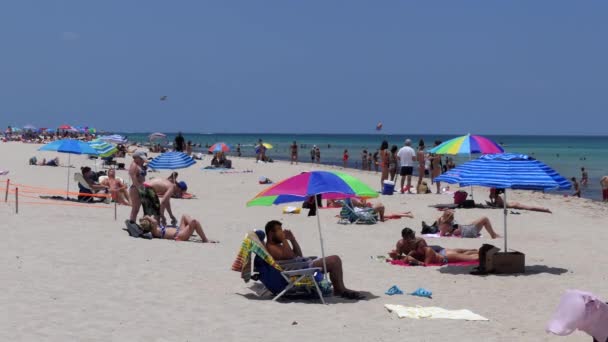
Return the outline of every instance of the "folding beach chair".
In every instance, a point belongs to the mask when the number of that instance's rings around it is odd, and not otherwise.
[[[378,215],[373,208],[354,208],[351,201],[348,199],[344,201],[344,205],[340,212],[340,218],[338,223],[343,224],[348,224],[352,223],[357,224],[376,224],[378,220]]]
[[[315,274],[323,270],[317,267],[308,267],[309,260],[297,260],[297,259],[286,261],[281,264],[277,263],[266,249],[265,245],[261,242],[257,234],[253,231],[248,234],[243,242],[239,253],[235,261],[232,266],[232,270],[241,272],[241,277],[247,282],[251,279],[259,281],[264,285],[264,287],[274,295],[273,302],[285,296],[297,296],[301,295],[314,296],[315,293],[323,304],[325,303],[321,289],[315,278]]]

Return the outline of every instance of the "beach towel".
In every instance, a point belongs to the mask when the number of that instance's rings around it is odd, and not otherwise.
[[[396,313],[399,318],[424,319],[449,319],[456,320],[479,321],[489,321],[488,319],[465,309],[457,310],[449,310],[439,307],[423,307],[419,306],[413,307],[408,307],[401,305],[385,304],[384,307],[390,312]]]
[[[144,215],[153,216],[160,216],[160,202],[156,193],[152,188],[148,187],[144,187],[138,190],[141,202],[142,208],[143,206]]]
[[[431,267],[452,266],[458,267],[469,266],[477,266],[479,265],[479,261],[466,261],[462,262],[450,262],[447,264],[426,264],[427,267]],[[410,264],[402,260],[386,260],[393,265],[408,267],[412,267]],[[414,267],[419,267],[421,266],[412,266]]]
[[[456,236],[452,235],[448,236],[441,236],[440,233],[436,233],[434,234],[421,234],[422,237],[427,238],[461,238],[460,236]],[[475,238],[480,238],[483,236],[480,234]]]
[[[241,272],[241,278],[247,283],[251,278],[251,253],[254,253],[256,256],[261,258],[270,265],[280,271],[282,270],[272,257],[266,250],[263,244],[254,232],[249,232],[246,236],[242,243],[236,258],[233,263],[231,269],[234,271]]]

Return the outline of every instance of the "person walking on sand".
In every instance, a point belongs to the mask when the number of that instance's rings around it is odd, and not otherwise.
[[[572,184],[572,186],[574,190],[574,192],[572,195],[580,198],[581,196],[581,191],[580,186],[575,176],[571,178]]]
[[[388,179],[389,175],[389,164],[390,154],[388,149],[389,147],[388,141],[384,140],[381,144],[381,146],[379,152],[381,172],[381,184],[380,189],[382,189],[384,184],[384,181]]]
[[[431,182],[436,184],[436,194],[440,194],[441,193],[440,188],[440,182],[435,182],[434,179],[440,175],[441,175],[442,171],[441,159],[441,155],[436,154],[432,154],[430,158],[431,160]],[[436,141],[435,142],[435,147],[439,146],[442,142],[438,140]]]
[[[298,146],[295,140],[292,144],[290,147],[291,160],[291,164],[293,164],[295,161],[296,166],[298,163]]]
[[[425,175],[425,166],[426,162],[425,149],[425,145],[423,140],[421,139],[418,146],[418,150],[416,154],[416,158],[418,163],[418,177],[417,188],[421,185]]]
[[[604,202],[608,202],[608,174],[607,176],[603,176],[600,181],[600,184],[602,188],[602,198]]]
[[[399,159],[400,169],[401,182],[400,191],[402,194],[405,192],[404,187],[405,180],[407,177],[407,192],[411,194],[411,179],[413,172],[413,164],[416,160],[416,154],[414,150],[411,146],[411,139],[406,139],[403,147],[398,151],[397,155]]]
[[[588,173],[583,166],[582,168],[581,166],[581,180],[580,184],[583,186],[586,186],[588,183]]]
[[[349,150],[345,149],[343,155],[343,168],[347,168],[348,161],[349,157],[348,151]]]

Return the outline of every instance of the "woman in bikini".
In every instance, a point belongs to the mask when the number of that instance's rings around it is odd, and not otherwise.
[[[385,180],[387,180],[389,176],[389,161],[390,157],[389,150],[388,151],[389,145],[387,140],[383,141],[381,145],[379,155],[380,153],[381,171],[381,185],[380,189],[382,189]]]
[[[133,161],[129,168],[129,175],[131,179],[131,185],[129,188],[129,195],[131,202],[132,209],[129,220],[129,224],[135,224],[139,211],[141,204],[141,199],[139,193],[140,189],[144,189],[144,184],[147,173],[144,163],[146,154],[142,151],[138,151],[133,154]]]
[[[518,202],[509,201],[505,204],[507,204],[507,208],[514,209],[535,211],[549,213],[553,213],[548,208],[533,206],[525,205]],[[500,208],[504,208],[504,200],[499,195],[504,192],[504,189],[491,188],[489,196],[490,200],[489,204],[494,207]]]
[[[500,237],[493,229],[490,220],[486,217],[482,217],[467,225],[463,225],[455,224],[454,217],[454,210],[445,210],[441,217],[438,218],[437,222],[441,236],[455,236],[463,238],[477,238],[484,228],[490,235],[492,239]]]
[[[417,238],[413,230],[409,228],[404,228],[401,233],[403,238],[397,242],[396,249],[389,253],[390,257],[397,260],[403,260],[413,265],[434,264],[445,264],[448,262],[453,262],[474,261],[479,259],[479,254],[477,249],[444,248],[440,246],[428,246],[426,242],[423,238]]]
[[[140,228],[146,232],[151,232],[154,238],[169,239],[179,241],[188,241],[195,231],[202,240],[203,243],[217,243],[218,241],[208,239],[205,234],[199,221],[194,219],[187,215],[183,215],[180,220],[180,224],[177,228],[167,227],[158,223],[158,222],[153,216],[145,216],[141,219],[139,224]]]

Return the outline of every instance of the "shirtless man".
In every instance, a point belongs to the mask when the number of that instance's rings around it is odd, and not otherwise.
[[[436,154],[432,154],[430,158],[431,164],[431,180],[433,184],[433,181],[436,185],[436,194],[440,194],[440,182],[434,182],[434,179],[439,176],[442,172],[441,160],[441,156]],[[441,141],[435,141],[435,147],[439,146],[441,143]]]
[[[153,189],[159,198],[160,204],[160,216],[161,224],[166,225],[166,220],[164,216],[165,210],[167,211],[171,219],[171,225],[175,225],[177,221],[176,217],[173,215],[170,203],[171,196],[181,196],[182,192],[187,191],[187,186],[185,182],[181,181],[182,182],[173,183],[167,179],[159,178],[154,178],[149,180],[144,183],[145,186]]]
[[[302,251],[293,233],[289,230],[283,230],[281,221],[272,220],[266,224],[265,229],[267,240],[266,246],[272,257],[276,260],[288,260],[303,256]],[[365,298],[359,292],[348,289],[344,286],[343,275],[342,262],[339,256],[333,255],[325,258],[326,266],[330,276],[330,279],[334,289],[334,295],[349,299],[357,300]],[[320,257],[310,262],[310,267],[316,267],[323,268],[323,261]]]
[[[100,184],[108,187],[111,194],[113,200],[120,204],[130,206],[130,201],[129,196],[126,185],[119,179],[116,178],[116,172],[114,169],[110,169],[108,172],[107,178],[103,179]]]
[[[448,262],[453,262],[474,261],[479,259],[478,249],[447,249],[440,246],[428,246],[426,242],[423,238],[416,238],[414,231],[409,228],[404,228],[401,233],[402,237],[396,244],[396,249],[390,252],[389,256],[396,260],[403,260],[416,265],[425,264],[444,264]]]
[[[518,202],[509,201],[507,204],[507,208],[523,210],[537,211],[540,212],[553,213],[548,208],[533,206],[525,205]],[[489,197],[490,199],[490,204],[495,207],[500,208],[504,208],[504,202],[500,195],[503,190],[501,189],[491,188]]]
[[[588,173],[583,166],[581,169],[581,182],[580,182],[582,186],[586,186],[588,183]]]
[[[604,202],[608,202],[608,176],[603,176],[600,181],[600,184],[602,188],[602,197]]]
[[[421,185],[425,175],[425,161],[426,163],[425,148],[424,141],[420,139],[418,150],[416,154],[416,158],[418,163],[418,179],[417,188]]]

